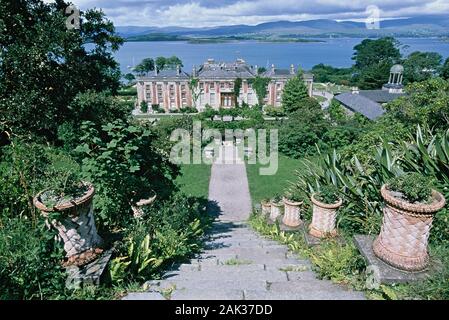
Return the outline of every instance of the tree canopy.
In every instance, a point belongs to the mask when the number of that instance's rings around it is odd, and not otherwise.
[[[300,74],[299,74],[288,81],[285,86],[282,96],[282,106],[286,113],[292,113],[298,110],[300,106],[304,99],[308,97],[308,93],[307,88]]]
[[[362,41],[361,43],[354,47],[355,52],[353,58],[352,58],[355,62],[356,79],[362,89],[377,89],[379,88],[388,81],[390,68],[396,63],[400,62],[401,56],[399,48],[399,42],[393,38],[389,37],[385,37],[377,40],[367,39]]]
[[[421,52],[417,51],[410,54],[407,58],[404,63],[404,77],[406,83],[413,82],[417,82],[426,80],[437,74],[442,64],[443,58],[439,53],[433,52]]]
[[[90,10],[81,13],[81,30],[69,30],[66,25],[67,18],[64,14],[68,4],[61,0],[49,4],[38,0],[28,1],[1,1],[0,6],[0,23],[2,31],[0,35],[0,53],[1,57],[0,70],[0,121],[16,131],[34,134],[54,139],[60,125],[74,118],[77,111],[69,107],[77,95],[90,90],[96,92],[108,91],[116,92],[120,84],[120,71],[112,53],[118,49],[123,40],[115,34],[115,30],[111,21],[107,20],[102,11]]]

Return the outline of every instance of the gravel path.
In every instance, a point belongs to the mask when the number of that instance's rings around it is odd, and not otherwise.
[[[213,165],[210,186],[211,214],[219,214],[207,239],[203,253],[197,257],[167,273],[162,280],[150,281],[146,284],[148,291],[143,293],[131,293],[123,299],[128,300],[303,300],[341,300],[364,299],[363,294],[348,290],[329,281],[318,280],[311,270],[309,261],[299,259],[288,252],[288,248],[263,238],[250,229],[245,223],[251,211],[251,203],[245,167],[244,163],[230,164],[217,164]]]

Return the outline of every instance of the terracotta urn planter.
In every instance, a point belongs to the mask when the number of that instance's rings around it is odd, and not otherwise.
[[[298,227],[303,224],[300,213],[300,208],[303,204],[303,202],[297,202],[289,200],[285,198],[284,197],[283,203],[284,201],[284,212],[283,221],[282,219],[283,224],[289,227],[295,228]]]
[[[271,222],[276,222],[282,215],[282,210],[284,206],[284,205],[281,200],[281,202],[275,202],[271,201],[271,208],[270,212],[269,219]]]
[[[445,206],[445,199],[442,194],[434,190],[432,192],[432,203],[428,204],[411,203],[395,197],[388,189],[385,184],[381,189],[381,194],[385,202],[383,222],[380,234],[373,244],[373,250],[376,256],[390,265],[399,269],[412,272],[422,271],[428,266],[429,258],[427,248],[429,235],[432,225],[434,214]]]
[[[266,201],[262,201],[261,204],[261,212],[263,216],[269,216],[271,213],[271,203]]]
[[[45,206],[41,200],[41,196],[45,191],[38,193],[34,199],[34,206],[39,209],[44,217],[49,218],[51,213],[60,213],[60,218],[48,222],[58,231],[60,240],[64,241],[64,248],[67,260],[65,266],[75,265],[80,266],[84,265],[96,259],[103,251],[98,247],[102,245],[102,240],[98,234],[95,223],[93,209],[93,198],[95,191],[94,187],[88,183],[83,183],[89,187],[82,197],[56,205],[52,209]]]
[[[315,195],[311,195],[311,200],[313,204],[313,213],[312,222],[309,227],[309,234],[317,238],[334,237],[337,235],[336,224],[336,220],[337,210],[341,207],[343,202],[341,199],[334,204],[326,204],[319,201],[315,198]]]

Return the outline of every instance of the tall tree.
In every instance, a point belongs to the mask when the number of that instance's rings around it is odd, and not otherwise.
[[[449,57],[445,62],[441,70],[440,75],[443,79],[449,80]]]
[[[290,114],[296,111],[300,108],[300,104],[308,97],[308,91],[301,74],[299,74],[288,81],[285,86],[282,96],[282,105],[286,113]]]
[[[45,3],[39,0],[19,1],[0,1],[0,57],[0,123],[4,123],[16,132],[30,133],[44,136],[55,140],[59,125],[75,117],[76,111],[68,106],[78,94],[91,90],[96,92],[109,91],[116,92],[120,84],[120,72],[119,67],[113,56],[113,51],[117,51],[123,40],[115,34],[114,26],[101,11],[91,10],[81,13],[81,29],[69,29],[66,24],[69,17],[64,14],[68,5],[65,1],[58,0],[54,3]]]
[[[147,73],[154,70],[155,66],[155,61],[151,58],[144,58],[141,63],[136,66],[135,71],[140,74]]]
[[[421,52],[417,51],[410,54],[407,58],[404,63],[404,75],[406,83],[423,81],[428,79],[435,75],[440,71],[441,65],[443,61],[443,57],[439,53],[433,52]]]
[[[399,62],[401,58],[401,54],[399,48],[399,42],[393,38],[389,37],[385,37],[377,40],[367,39],[362,41],[361,43],[354,47],[355,52],[352,58],[355,62],[356,80],[362,89],[375,89],[379,88],[388,81],[389,75],[389,70],[394,64]]]

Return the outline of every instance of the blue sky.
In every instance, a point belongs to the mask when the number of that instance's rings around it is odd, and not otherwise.
[[[381,18],[388,18],[407,17],[425,14],[449,14],[449,0],[317,0],[186,0],[70,0],[82,9],[97,7],[103,9],[111,20],[118,26],[130,25],[137,26],[162,26],[205,27],[223,25],[248,24],[252,25],[265,22],[281,20],[307,20],[320,18],[361,20],[367,17],[367,7],[374,4],[380,8]]]

